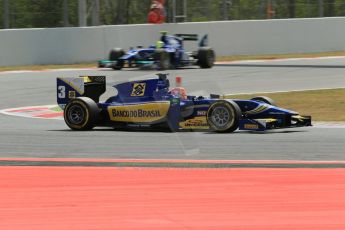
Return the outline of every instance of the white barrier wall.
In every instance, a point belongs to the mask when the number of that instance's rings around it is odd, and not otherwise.
[[[209,34],[210,45],[214,48],[218,56],[256,54],[307,53],[311,52],[334,51],[345,50],[345,17],[337,18],[295,19],[271,20],[233,21],[152,25],[145,24],[141,25],[127,25],[73,28],[26,29],[14,30],[0,30],[0,66],[46,64],[61,64],[85,62],[90,62],[106,58],[110,49],[114,47],[121,47],[125,49],[132,46],[142,45],[147,46],[154,43],[159,37],[159,31],[165,30],[172,34],[179,33],[196,33],[200,35]]]

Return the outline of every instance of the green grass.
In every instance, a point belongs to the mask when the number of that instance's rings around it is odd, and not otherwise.
[[[57,112],[62,112],[62,109],[58,106],[51,108],[50,110]]]
[[[225,98],[240,99],[249,99],[255,96],[267,96],[271,98],[276,102],[278,106],[299,112],[302,115],[311,115],[314,121],[336,121],[345,122],[345,88],[341,89],[313,90],[294,92],[270,93],[258,94],[254,94],[230,95]]]

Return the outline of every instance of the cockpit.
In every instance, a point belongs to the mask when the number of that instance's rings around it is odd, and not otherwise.
[[[187,100],[187,92],[185,88],[181,87],[175,87],[171,89],[170,88],[169,94],[173,96],[174,98],[178,98],[182,100]]]

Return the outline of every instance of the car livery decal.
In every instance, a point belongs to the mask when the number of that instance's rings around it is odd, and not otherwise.
[[[76,98],[76,92],[74,91],[70,91],[68,92],[68,96],[71,100],[72,99]]]
[[[264,104],[262,104],[258,106],[254,109],[249,111],[244,112],[247,114],[256,114],[260,113],[269,109],[269,106]]]
[[[82,78],[58,78],[58,80],[60,80],[64,82],[64,83],[68,85],[76,91],[81,95],[85,94],[84,93],[84,79]]]
[[[109,106],[107,110],[108,110],[109,116],[111,121],[127,122],[131,122],[148,123],[158,121],[166,117],[170,107],[170,101],[164,102],[151,103],[141,104],[128,105],[118,106]]]
[[[206,116],[199,116],[194,118],[193,118],[179,123],[179,126],[183,129],[209,129],[209,126],[207,122]]]
[[[133,89],[131,95],[132,96],[144,96],[145,93],[146,83],[134,83],[133,85]]]
[[[257,124],[244,124],[244,128],[250,130],[255,130],[259,129],[259,125]]]

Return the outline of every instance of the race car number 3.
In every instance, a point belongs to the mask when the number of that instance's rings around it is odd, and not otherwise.
[[[65,98],[66,96],[66,90],[65,86],[59,86],[58,89],[58,97],[61,98]]]

